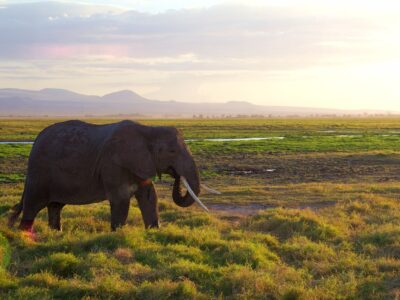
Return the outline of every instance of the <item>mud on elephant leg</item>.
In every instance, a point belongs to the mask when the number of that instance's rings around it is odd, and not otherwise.
[[[36,201],[25,201],[23,207],[23,213],[21,221],[19,227],[19,229],[26,231],[32,231],[33,224],[35,218],[39,212],[41,210],[47,205],[42,202]]]
[[[143,220],[146,228],[159,228],[158,200],[157,194],[153,184],[151,184],[139,187],[137,191],[135,192],[135,196],[138,202],[139,207],[141,211]]]
[[[61,215],[61,211],[64,206],[64,204],[53,202],[47,206],[48,214],[48,223],[50,228],[61,231],[61,221],[60,223]]]
[[[130,199],[125,199],[117,198],[113,197],[110,201],[111,211],[111,228],[114,232],[117,228],[121,227],[126,224],[127,219],[129,210],[130,203]]]

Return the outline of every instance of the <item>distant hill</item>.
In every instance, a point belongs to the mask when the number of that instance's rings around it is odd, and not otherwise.
[[[0,116],[104,116],[127,115],[190,117],[194,115],[213,116],[257,115],[286,116],[295,115],[300,116],[321,115],[378,114],[388,114],[388,111],[359,110],[355,111],[319,108],[272,106],[262,106],[240,101],[232,101],[224,103],[195,103],[171,101],[160,101],[147,99],[129,90],[119,91],[102,96],[86,95],[62,89],[43,89],[38,91],[17,89],[0,89]]]

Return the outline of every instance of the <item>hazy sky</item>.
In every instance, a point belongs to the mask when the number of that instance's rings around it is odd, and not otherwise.
[[[122,89],[130,89],[149,98],[165,100],[224,102],[234,100],[247,101],[259,104],[345,108],[374,108],[400,111],[400,2],[387,0],[375,1],[333,1],[277,0],[273,1],[175,0],[122,0],[118,1],[92,0],[47,2],[41,1],[0,1],[0,87],[35,89],[49,87],[70,89],[79,92],[99,95]]]

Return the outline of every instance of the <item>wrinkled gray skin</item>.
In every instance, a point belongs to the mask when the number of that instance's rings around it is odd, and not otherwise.
[[[194,201],[188,193],[182,196],[180,186],[180,175],[185,177],[197,196],[200,191],[199,173],[192,156],[179,132],[174,127],[149,127],[130,121],[122,121],[117,123],[104,125],[94,125],[79,121],[68,121],[48,126],[38,136],[30,153],[26,182],[21,202],[15,206],[8,225],[12,226],[21,212],[23,213],[20,228],[24,230],[31,230],[35,218],[39,211],[47,206],[49,226],[54,229],[61,230],[60,216],[63,206],[67,204],[73,205],[94,203],[108,199],[111,207],[111,226],[112,231],[126,223],[131,197],[136,196],[146,228],[159,227],[157,196],[153,183],[145,180],[165,172],[175,178],[172,196],[174,201],[178,206],[185,207],[192,205]]]

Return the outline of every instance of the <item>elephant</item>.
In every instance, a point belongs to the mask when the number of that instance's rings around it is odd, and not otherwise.
[[[142,215],[145,228],[159,228],[158,198],[152,179],[157,175],[168,174],[174,178],[172,198],[179,207],[188,207],[196,201],[206,209],[198,198],[200,191],[200,183],[199,172],[193,157],[184,140],[181,132],[174,127],[160,126],[146,126],[134,121],[126,120],[111,124],[97,125],[77,120],[70,120],[51,125],[40,132],[34,143],[29,157],[27,175],[20,203],[14,206],[13,211],[9,218],[9,227],[13,226],[22,211],[19,229],[31,232],[34,220],[39,211],[47,206],[49,227],[61,231],[61,210],[66,205],[76,205],[100,202],[108,199],[111,209],[111,231],[126,224],[131,197],[135,196]],[[181,182],[187,187],[186,193],[182,195]]]

